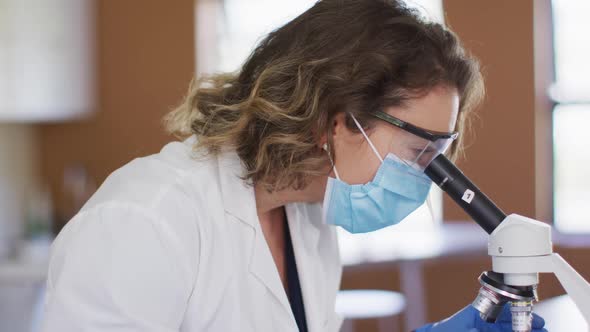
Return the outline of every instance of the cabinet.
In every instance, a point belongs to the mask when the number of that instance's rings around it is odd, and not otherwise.
[[[82,117],[91,113],[95,107],[95,80],[94,51],[96,39],[94,33],[94,0],[0,0],[0,122],[30,122],[59,121]]]

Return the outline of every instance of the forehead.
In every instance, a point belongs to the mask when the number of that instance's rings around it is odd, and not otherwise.
[[[449,132],[454,131],[459,107],[459,96],[456,88],[443,86],[437,86],[424,95],[419,97],[408,100],[403,106],[390,107],[383,110],[391,115],[422,128],[442,132]]]

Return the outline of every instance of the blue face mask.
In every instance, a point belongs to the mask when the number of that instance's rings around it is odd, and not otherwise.
[[[338,179],[329,177],[327,183],[323,206],[324,220],[327,223],[340,226],[352,233],[364,233],[374,231],[389,226],[397,224],[423,204],[427,198],[431,185],[431,180],[421,171],[417,170],[410,166],[390,152],[382,162],[373,180],[366,184],[358,185],[351,185],[339,180],[338,172],[334,171]],[[382,158],[357,122],[357,125],[378,157]]]

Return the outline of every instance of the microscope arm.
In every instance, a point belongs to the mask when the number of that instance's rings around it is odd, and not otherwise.
[[[586,321],[590,324],[590,284],[569,264],[558,254],[552,252],[551,235],[551,227],[544,223],[512,213],[503,221],[490,236],[489,241],[488,253],[492,258],[494,272],[504,273],[504,281],[508,284],[518,286],[524,286],[538,283],[538,273],[554,273],[561,284],[581,312]]]
[[[553,271],[549,271],[554,273],[564,288],[578,308],[589,325],[590,325],[590,284],[572,267],[558,254],[553,254],[551,257]]]

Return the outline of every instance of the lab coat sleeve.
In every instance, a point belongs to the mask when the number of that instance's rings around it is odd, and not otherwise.
[[[183,251],[169,224],[140,206],[120,203],[104,203],[78,215],[69,222],[53,244],[47,284],[47,293],[42,332],[72,332],[76,331],[97,332],[156,332],[179,331],[194,282],[187,262],[196,258]]]

